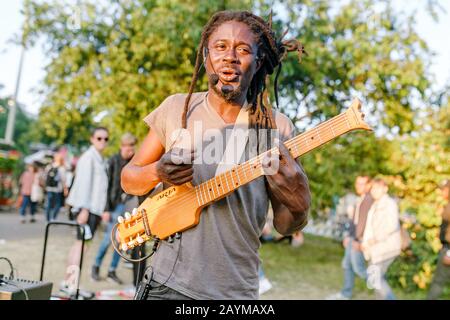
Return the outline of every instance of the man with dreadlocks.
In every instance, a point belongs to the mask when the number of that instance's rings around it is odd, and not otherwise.
[[[277,129],[282,142],[294,136],[294,126],[288,118],[270,108],[266,92],[267,77],[275,71],[288,51],[298,50],[300,55],[304,49],[297,42],[277,40],[269,22],[249,12],[243,11],[223,11],[215,14],[204,28],[198,50],[194,74],[188,94],[177,94],[169,97],[143,120],[151,128],[139,151],[122,172],[122,187],[129,194],[144,195],[162,181],[164,187],[191,182],[196,185],[217,175],[218,163],[198,163],[194,158],[199,155],[191,151],[183,162],[175,161],[173,154],[174,138],[172,133],[183,127],[192,137],[195,127],[201,124],[203,146],[209,142],[208,130],[218,130],[223,134],[227,128],[232,128],[245,111],[248,128],[258,130],[257,147],[259,153],[270,148],[273,138],[261,139],[259,133],[266,129]],[[258,178],[234,191],[226,197],[204,208],[197,226],[183,232],[181,238],[171,242],[162,240],[146,273],[152,286],[147,299],[258,299],[259,238],[264,225],[270,199],[274,213],[274,226],[280,234],[288,235],[302,229],[306,224],[310,201],[310,193],[307,178],[300,164],[293,159],[284,144],[279,143],[279,168],[277,173]],[[209,80],[208,92],[193,93],[203,63]],[[252,143],[250,139],[245,148],[247,156]],[[222,148],[219,152],[223,154],[225,144],[219,143]],[[265,167],[272,165],[270,160]]]

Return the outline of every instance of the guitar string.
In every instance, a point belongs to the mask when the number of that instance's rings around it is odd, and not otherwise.
[[[278,148],[272,148],[249,160],[242,164],[237,166],[194,187],[207,199],[208,194],[210,199],[199,206],[206,206],[219,198],[215,196],[214,186],[215,184],[217,193],[221,196],[232,192],[241,186],[261,176],[259,171],[255,177],[255,164],[260,171],[261,160],[269,151],[279,155]],[[298,149],[303,144],[310,148],[312,144],[316,144],[309,151],[318,147],[323,144],[328,142],[332,139],[357,128],[351,127],[348,121],[346,112],[339,115],[324,122],[302,134],[296,136],[285,142],[286,147],[291,150],[294,148]],[[224,193],[220,191],[217,180],[223,178],[230,182],[226,175],[228,173],[232,179],[231,171],[237,171],[237,176],[239,181],[239,171],[242,171],[245,175],[250,174],[250,179],[247,178],[245,183],[235,187],[233,184],[233,188]],[[174,201],[171,206],[174,210],[186,205],[185,201],[191,198],[196,199],[199,203],[198,195],[193,188],[184,195]],[[327,132],[321,134],[317,132],[319,128],[323,129],[327,126],[331,128],[331,123],[336,127],[343,125],[346,122],[348,128],[343,130],[343,132],[336,135],[334,131],[331,135]],[[159,223],[163,223],[171,219],[176,214],[172,213],[163,218]],[[135,224],[129,227],[136,227],[137,224],[142,224],[142,218],[138,218]],[[152,210],[156,211],[166,204],[153,206]],[[314,141],[314,136],[320,137]],[[312,135],[313,139],[308,140]],[[207,186],[209,182],[211,188]],[[214,195],[212,198],[211,191]],[[315,143],[319,140],[319,144]]]

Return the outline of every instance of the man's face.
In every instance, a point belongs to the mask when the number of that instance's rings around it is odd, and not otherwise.
[[[387,193],[388,189],[389,188],[382,183],[374,183],[371,188],[370,193],[374,200],[377,200]]]
[[[216,73],[220,80],[212,89],[227,100],[236,100],[243,95],[246,95],[252,79],[259,67],[256,57],[257,57],[258,49],[254,33],[250,29],[247,25],[241,22],[233,21],[228,21],[219,26],[210,36],[207,46],[208,52],[206,66],[208,74]],[[228,99],[221,90],[224,85],[230,85],[234,89],[232,93],[227,95],[232,98]]]
[[[127,160],[132,158],[135,152],[135,143],[133,142],[124,142],[121,144],[120,151],[121,155],[123,159]]]
[[[109,138],[108,132],[104,130],[96,130],[94,134],[91,138],[91,144],[95,147],[97,151],[101,152],[106,148]]]
[[[356,178],[355,185],[355,190],[358,195],[362,195],[364,194],[368,191],[367,189],[368,179],[369,178],[360,176]]]

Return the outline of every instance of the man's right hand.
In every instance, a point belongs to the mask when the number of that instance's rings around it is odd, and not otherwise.
[[[89,213],[88,209],[83,208],[77,216],[77,223],[82,225],[87,223],[89,218]]]
[[[174,149],[165,153],[159,160],[157,164],[156,169],[158,175],[162,182],[166,182],[175,185],[180,185],[190,181],[193,179],[193,161],[195,157],[195,151],[186,151],[182,154],[180,149]]]

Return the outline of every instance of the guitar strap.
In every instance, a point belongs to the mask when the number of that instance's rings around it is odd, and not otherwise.
[[[223,156],[216,169],[215,176],[216,176],[226,171],[239,164],[243,154],[248,141],[249,135],[249,106],[247,102],[245,102],[240,111],[237,118],[233,128],[229,136]]]

